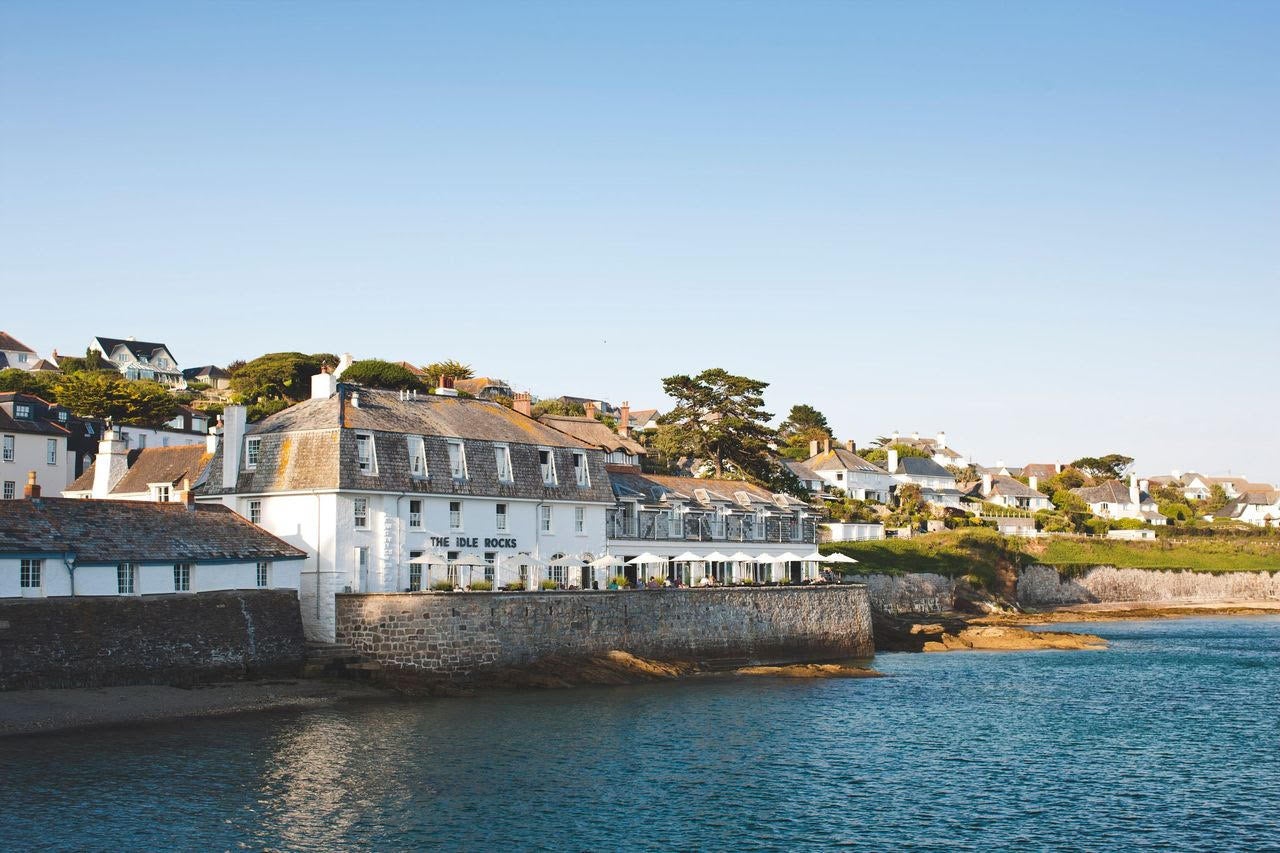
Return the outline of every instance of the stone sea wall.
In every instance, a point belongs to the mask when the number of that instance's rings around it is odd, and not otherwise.
[[[400,676],[465,683],[487,673],[523,667],[548,658],[586,658],[615,650],[650,659],[673,661],[756,663],[815,662],[872,656],[873,644],[867,589],[859,584],[821,587],[675,589],[595,592],[350,594],[337,597],[337,641],[353,648],[362,658]]]
[[[0,602],[0,689],[88,687],[143,684],[183,684],[258,675],[297,675],[305,652],[298,598],[292,590],[256,590],[138,597],[83,597],[10,599]]]
[[[891,614],[948,612],[954,608],[955,581],[942,575],[926,573],[914,573],[898,575],[876,574],[860,576],[858,581],[866,585],[872,609],[878,612]]]
[[[1018,604],[1031,607],[1116,602],[1166,602],[1196,604],[1208,604],[1230,601],[1280,601],[1280,572],[1231,572],[1212,574],[1183,571],[1162,571],[1116,568],[1108,566],[1094,567],[1080,577],[1064,578],[1052,567],[1032,566],[1022,571],[1017,584]]]

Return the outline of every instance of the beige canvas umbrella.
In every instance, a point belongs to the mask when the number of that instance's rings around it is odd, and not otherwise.
[[[859,561],[842,553],[837,552],[825,556],[821,556],[820,561],[826,563],[849,564],[859,563]]]
[[[626,565],[626,561],[620,557],[612,555],[605,555],[592,561],[589,565],[594,568],[616,568]]]
[[[690,551],[687,551],[675,556],[673,560],[677,562],[703,562],[708,561],[706,557],[694,553]]]
[[[667,558],[647,552],[645,552],[625,562],[629,565],[635,565],[665,563]]]

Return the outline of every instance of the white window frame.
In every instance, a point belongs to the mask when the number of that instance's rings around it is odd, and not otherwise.
[[[14,418],[28,420],[32,419],[32,404],[19,402],[14,404]]]
[[[35,591],[43,592],[43,568],[44,560],[36,557],[31,559],[21,559],[20,564],[20,588],[24,595],[30,595]]]
[[[117,595],[137,595],[139,587],[139,568],[137,562],[125,562],[117,563]],[[126,578],[129,583],[126,585]]]
[[[553,527],[553,518],[552,507],[548,505],[539,505],[539,513],[538,524],[540,532],[549,534],[554,532]]]
[[[508,530],[509,518],[509,505],[506,503],[497,503],[495,506],[495,530],[499,532],[505,532]]]
[[[424,436],[408,435],[407,440],[407,446],[409,457],[411,478],[420,480],[428,479],[428,470]]]
[[[369,530],[369,506],[367,497],[354,497],[352,504],[352,508],[353,528],[357,530]]]
[[[375,437],[372,432],[359,432],[355,436],[356,440],[358,469],[361,474],[373,476],[377,474],[377,463]],[[361,453],[362,448],[366,450],[365,454]]]
[[[174,592],[192,592],[193,563],[189,562],[179,562],[174,564],[173,568],[174,574]]]
[[[255,588],[271,588],[272,561],[258,561],[255,566]]]
[[[574,506],[574,529],[575,535],[585,536],[585,507],[581,506]]]
[[[150,484],[153,502],[164,503],[171,502],[171,497],[172,493],[170,484],[164,483]]]
[[[464,530],[463,501],[449,501],[449,528],[451,532],[456,532]]]
[[[252,524],[261,525],[261,519],[262,501],[259,499],[252,499],[248,501],[247,510],[247,518]]]
[[[0,458],[4,462],[15,462],[15,435],[5,434],[0,442],[0,446],[2,446],[2,450],[0,450]]]
[[[458,480],[464,480],[468,479],[467,463],[465,445],[461,440],[449,440],[447,444],[450,466],[450,472],[453,479]]]
[[[498,481],[502,483],[514,483],[514,475],[510,450],[509,446],[504,444],[496,444],[494,447]]]
[[[12,500],[16,499],[16,481],[4,481],[2,487],[0,487],[0,499],[8,500]]]
[[[574,451],[573,455],[574,463],[574,471],[576,484],[581,488],[590,488],[590,476],[587,458],[585,452],[579,451]]]
[[[251,437],[246,439],[245,444],[245,464],[246,470],[256,470],[259,461],[261,456],[261,437]]]
[[[554,450],[550,448],[538,447],[540,473],[544,486],[554,486],[558,484]],[[543,454],[546,454],[546,463],[543,462]]]
[[[58,440],[55,438],[46,439],[46,465],[58,465]]]
[[[423,499],[410,499],[408,513],[408,526],[410,530],[423,530]]]

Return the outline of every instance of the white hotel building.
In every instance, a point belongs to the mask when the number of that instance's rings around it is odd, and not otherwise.
[[[605,553],[605,513],[615,503],[602,451],[497,403],[451,396],[417,395],[338,384],[329,373],[313,377],[312,398],[246,428],[243,407],[227,407],[221,441],[196,492],[201,502],[220,502],[309,555],[301,571],[299,591],[305,628],[311,639],[333,641],[335,593],[415,591],[445,578],[465,586],[471,580],[491,579],[497,584],[520,581],[529,587],[548,575],[566,585],[589,586],[603,571],[537,568],[520,563],[523,555],[549,561],[563,556],[590,559]],[[452,563],[432,566],[410,560],[429,553]]]

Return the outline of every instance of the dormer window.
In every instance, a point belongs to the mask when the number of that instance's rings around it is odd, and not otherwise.
[[[585,453],[575,451],[573,457],[575,480],[578,487],[582,488],[586,488],[590,486],[589,470]]]
[[[361,474],[372,475],[376,473],[376,461],[374,441],[374,436],[370,433],[356,433],[356,441],[359,470]]]
[[[151,484],[152,498],[154,502],[166,503],[171,501],[171,486],[168,484]]]
[[[462,480],[467,479],[467,470],[464,444],[460,441],[449,441],[447,445],[451,471],[451,476],[456,480]]]
[[[554,456],[551,450],[547,449],[539,449],[538,453],[539,457],[539,464],[542,478],[544,485],[553,486],[557,484]]]
[[[68,417],[68,413],[65,411],[59,411],[57,414],[57,419],[63,423],[67,422]]]
[[[32,409],[30,404],[22,403],[16,403],[14,407],[14,417],[20,419],[31,419],[32,415]]]
[[[495,445],[494,449],[495,453],[495,461],[498,481],[504,483],[509,483],[513,482],[513,472],[509,446],[504,445]]]
[[[428,473],[424,437],[411,435],[407,437],[410,471],[411,477],[415,479],[427,479]]]
[[[246,441],[245,462],[247,471],[256,469],[260,458],[261,438],[248,438]]]

